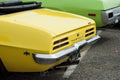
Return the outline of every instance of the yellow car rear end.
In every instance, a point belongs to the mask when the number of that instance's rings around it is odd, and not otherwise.
[[[88,18],[87,18],[69,13],[52,10],[43,8],[41,9],[36,9],[13,13],[0,16],[0,43],[0,47],[1,51],[0,54],[0,58],[6,69],[11,72],[43,72],[56,66],[64,62],[69,60],[72,56],[74,56],[73,60],[75,60],[80,57],[80,53],[79,51],[81,48],[83,46],[94,42],[100,38],[101,37],[96,34],[96,25],[94,21]]]

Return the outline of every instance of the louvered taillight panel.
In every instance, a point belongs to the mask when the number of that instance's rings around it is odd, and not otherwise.
[[[54,41],[53,46],[54,44],[53,50],[55,50],[65,46],[69,44],[68,37],[67,37]]]
[[[90,28],[85,31],[85,37],[88,37],[94,34],[95,32],[94,31],[94,27]]]

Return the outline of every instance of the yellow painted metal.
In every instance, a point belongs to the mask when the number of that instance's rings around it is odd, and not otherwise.
[[[4,15],[0,16],[0,57],[8,71],[17,72],[41,72],[49,69],[67,60],[69,58],[67,57],[55,63],[51,64],[39,64],[35,62],[32,55],[35,53],[44,54],[54,54],[54,53],[69,47],[73,45],[73,44],[82,40],[89,39],[95,36],[96,34],[96,26],[94,21],[88,18],[85,18],[85,17],[72,14],[64,12],[57,11],[43,8],[44,9],[38,9],[25,11],[11,14]],[[59,49],[53,50],[54,44],[53,46],[54,41],[58,40],[65,37],[68,37],[69,44]],[[94,27],[94,34],[88,37],[85,37],[85,31],[90,28]],[[23,53],[26,51],[30,52],[30,55],[27,56]],[[80,36],[76,36],[79,32]]]

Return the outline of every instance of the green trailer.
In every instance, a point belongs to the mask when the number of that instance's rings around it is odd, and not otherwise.
[[[119,22],[120,20],[120,0],[22,0],[25,1],[35,1],[42,2],[43,7],[45,7],[58,10],[69,12],[85,16],[91,18],[96,21],[97,27],[101,27],[111,24],[115,24]]]

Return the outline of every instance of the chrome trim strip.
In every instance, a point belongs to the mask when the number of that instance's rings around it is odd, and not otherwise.
[[[69,53],[74,51],[77,50],[75,47],[70,47],[70,48],[63,50],[54,54],[36,54],[35,57],[38,58],[51,59],[56,59],[66,55]]]
[[[73,46],[68,48],[56,53],[52,54],[39,54],[37,53],[33,54],[33,56],[35,60],[35,62],[42,64],[48,64],[53,63],[67,56],[71,55],[75,52],[79,50],[80,47],[86,44],[92,43],[93,42],[99,39],[100,39],[100,35],[99,37],[98,35],[94,37],[86,41],[87,40],[84,40],[74,44]]]

